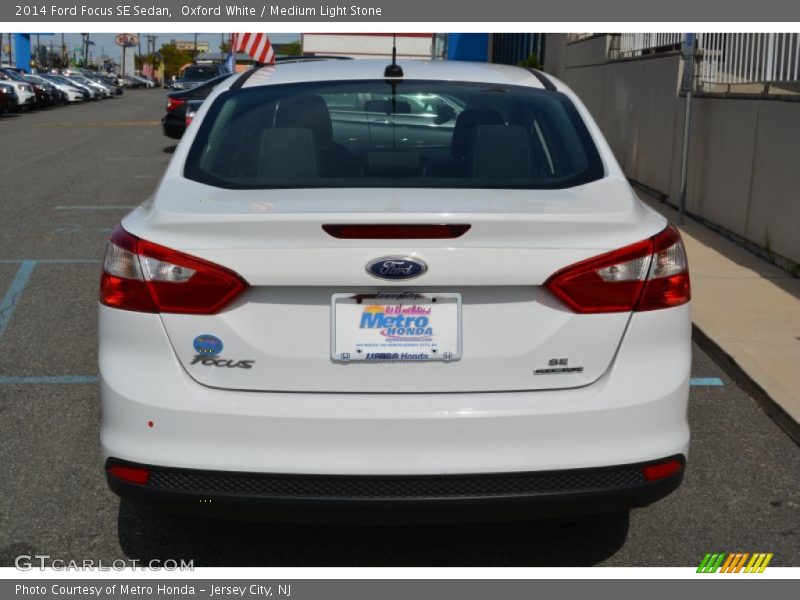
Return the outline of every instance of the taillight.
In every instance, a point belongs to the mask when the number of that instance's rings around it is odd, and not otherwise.
[[[684,247],[677,230],[670,226],[654,237],[596,257],[585,260],[565,268],[551,276],[545,284],[548,289],[574,311],[580,313],[597,313],[643,311],[679,306],[690,301],[690,286],[688,266]]]
[[[676,475],[682,471],[684,467],[683,463],[680,460],[673,459],[661,462],[642,466],[642,472],[646,481],[650,482],[659,480]]]
[[[117,226],[113,232],[105,254],[100,289],[100,302],[105,305],[126,310],[155,313],[213,314],[219,312],[247,287],[247,283],[233,271],[209,262],[138,238]]]
[[[145,485],[149,479],[151,473],[150,469],[142,467],[136,467],[120,465],[113,465],[108,468],[108,474],[124,481]]]
[[[166,108],[167,112],[170,112],[177,108],[185,103],[185,101],[181,99],[169,97],[168,96]]]

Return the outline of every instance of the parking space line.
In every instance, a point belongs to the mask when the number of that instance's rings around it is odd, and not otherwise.
[[[88,128],[121,127],[129,127],[156,126],[162,123],[158,120],[138,120],[134,121],[108,121],[86,122],[67,122],[45,123],[33,124],[32,127],[49,128]]]
[[[722,386],[724,385],[723,381],[719,378],[713,377],[707,377],[703,378],[690,378],[690,386]]]
[[[98,376],[92,375],[65,375],[63,376],[0,376],[0,385],[7,384],[86,384],[97,383],[99,380]]]
[[[16,264],[28,262],[39,264],[98,264],[102,262],[100,259],[0,259],[0,264]]]
[[[8,290],[0,303],[0,338],[1,338],[8,324],[16,306],[19,298],[29,281],[32,273],[36,265],[36,261],[23,261],[20,266]]]
[[[54,210],[117,210],[115,209],[124,210],[129,210],[135,208],[135,205],[59,205],[54,207]]]

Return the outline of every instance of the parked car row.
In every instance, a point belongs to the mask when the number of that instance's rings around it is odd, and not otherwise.
[[[122,94],[123,90],[117,79],[113,76],[75,71],[53,72],[25,73],[11,67],[0,67],[0,114],[7,112],[15,112],[25,109],[35,109],[114,97]]]
[[[142,76],[131,75],[127,75],[123,77],[119,77],[120,84],[124,87],[138,89],[142,88],[149,89],[157,87],[156,81]]]

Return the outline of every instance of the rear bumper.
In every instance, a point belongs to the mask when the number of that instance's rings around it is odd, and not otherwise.
[[[185,122],[185,118],[178,118],[172,115],[168,114],[162,118],[162,128],[164,136],[174,139],[180,139],[185,131],[186,127]]]
[[[179,362],[157,315],[100,307],[100,366],[102,410],[101,440],[104,456],[146,465],[228,472],[382,476],[533,472],[602,467],[640,463],[676,455],[688,456],[689,434],[687,411],[691,357],[689,306],[678,308],[634,314],[611,368],[593,384],[578,388],[527,392],[447,393],[354,393],[244,392],[206,387],[191,379]]]
[[[686,460],[680,455],[654,462],[680,465],[672,475],[649,482],[642,469],[650,463],[595,468],[537,472],[430,476],[323,476],[209,471],[148,466],[110,459],[105,463],[109,488],[124,499],[151,508],[173,512],[215,517],[270,521],[333,523],[395,523],[420,522],[509,521],[581,514],[596,514],[645,506],[669,494],[681,484]],[[146,469],[149,473],[146,483],[133,483],[115,475],[114,467]]]

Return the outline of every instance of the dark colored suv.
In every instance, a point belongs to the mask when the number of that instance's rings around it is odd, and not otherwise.
[[[204,64],[202,65],[193,65],[185,69],[180,78],[173,83],[172,88],[178,90],[185,90],[197,87],[210,80],[230,72],[225,65],[219,64]]]

